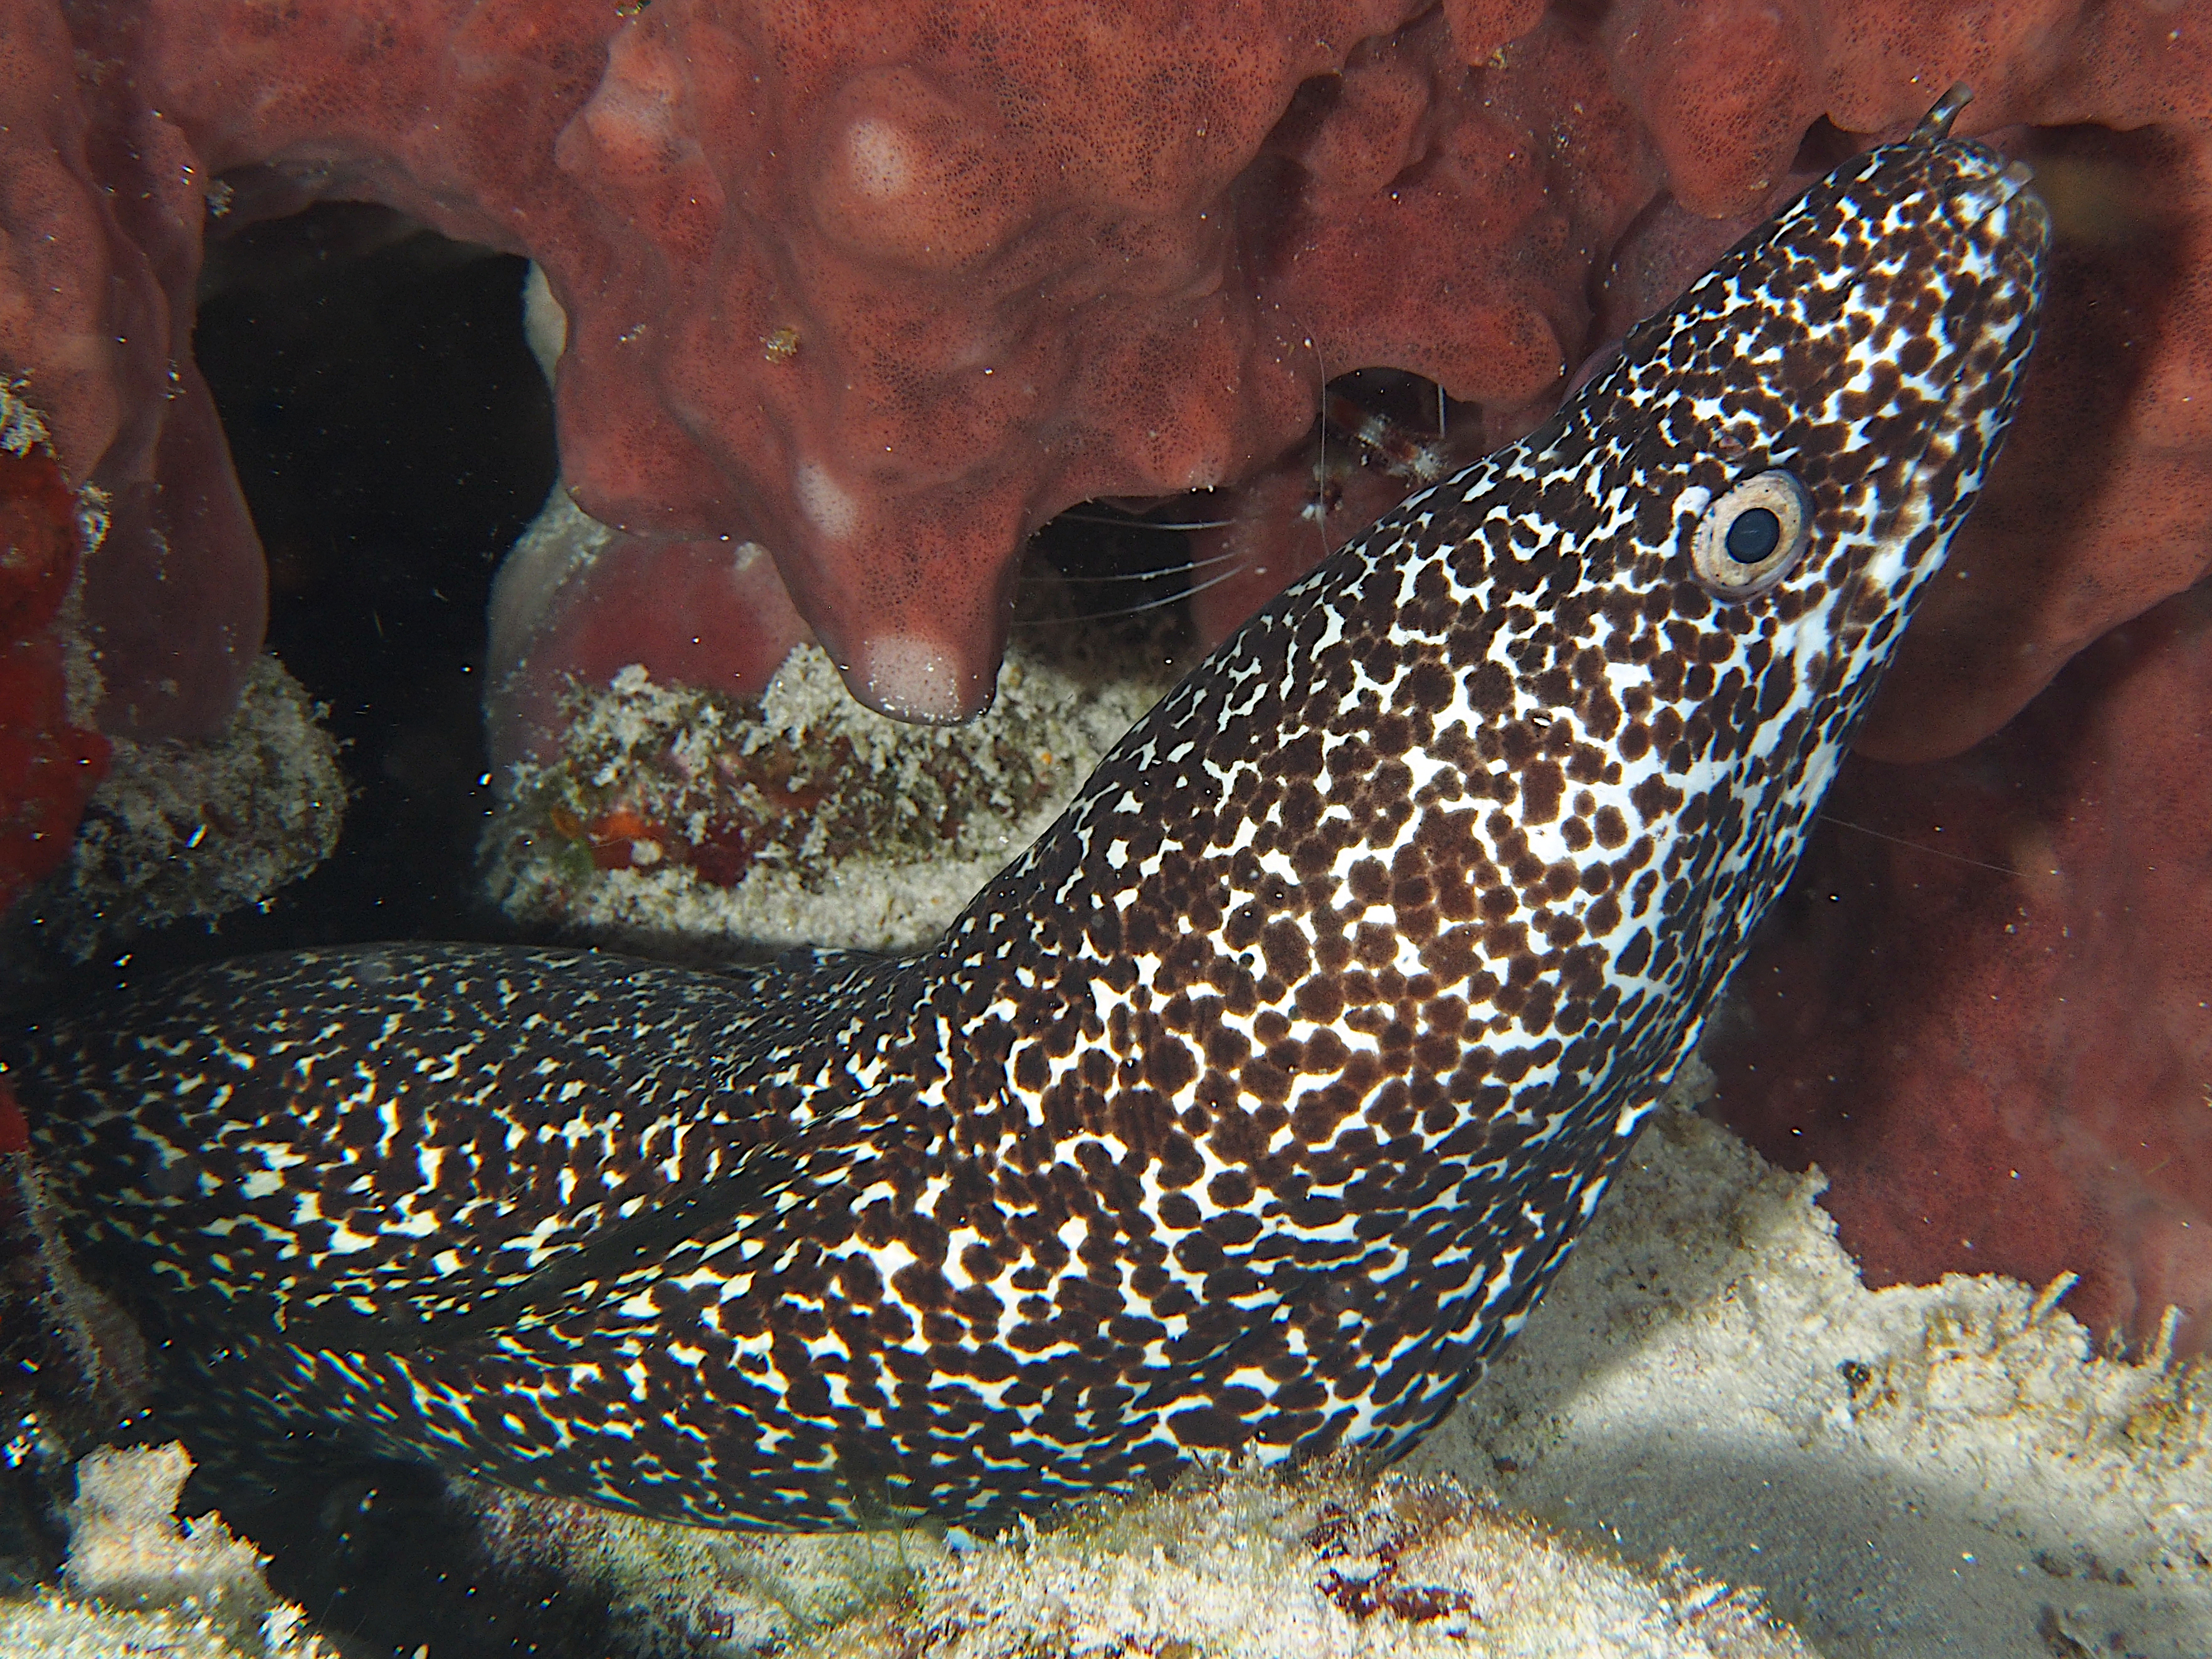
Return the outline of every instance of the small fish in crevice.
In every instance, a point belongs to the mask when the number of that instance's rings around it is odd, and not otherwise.
[[[1164,1481],[1194,1455],[1403,1449],[1517,1330],[1590,1212],[1796,859],[1859,714],[1977,491],[2011,414],[2039,302],[2047,216],[2002,157],[1948,137],[1955,96],[1908,139],[1850,161],[1729,254],[1540,430],[1414,497],[1238,630],[1113,750],[1058,823],[979,894],[938,946],[906,960],[795,951],[772,969],[716,975],[587,952],[406,944],[227,962],[46,1020],[3,1046],[53,1202],[78,1257],[172,1346],[171,1419],[327,1430],[492,1480],[706,1525],[820,1526],[923,1511],[975,1523],[1103,1487]]]

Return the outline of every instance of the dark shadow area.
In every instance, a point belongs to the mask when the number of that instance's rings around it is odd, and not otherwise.
[[[428,1466],[393,1461],[334,1462],[254,1490],[241,1480],[189,1484],[181,1508],[192,1514],[218,1503],[227,1522],[273,1554],[267,1574],[276,1592],[307,1610],[321,1632],[356,1653],[432,1654],[448,1659],[598,1659],[615,1650],[606,1595],[599,1586],[564,1578],[544,1563],[493,1559],[472,1508]]]
[[[490,802],[479,711],[487,592],[499,558],[540,507],[556,476],[550,396],[520,331],[523,260],[453,243],[363,204],[330,204],[247,230],[213,247],[194,347],[222,417],[239,476],[269,558],[271,648],[328,713],[351,794],[343,836],[334,856],[266,906],[222,921],[198,948],[165,936],[149,948],[191,957],[325,942],[430,936],[499,937],[500,921],[475,897],[476,835]]]

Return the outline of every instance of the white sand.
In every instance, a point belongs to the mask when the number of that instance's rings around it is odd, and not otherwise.
[[[1648,1127],[1621,1179],[1515,1347],[1412,1461],[1491,1486],[1504,1501],[1613,1540],[1633,1559],[1678,1550],[1696,1571],[1766,1589],[1771,1603],[1834,1656],[1934,1654],[1983,1656],[2124,1653],[2154,1659],[2212,1654],[2212,1376],[2197,1368],[2094,1358],[2088,1331],[2030,1287],[1990,1275],[1868,1292],[1814,1199],[1824,1180],[1775,1170],[1716,1124],[1671,1109]]]

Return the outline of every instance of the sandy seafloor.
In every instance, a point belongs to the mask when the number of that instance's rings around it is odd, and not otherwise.
[[[1866,1291],[1815,1199],[1821,1178],[1777,1170],[1693,1110],[1704,1073],[1693,1060],[1517,1344],[1422,1446],[1382,1480],[1340,1468],[1292,1483],[1228,1473],[1162,1499],[1096,1510],[995,1542],[913,1533],[814,1540],[710,1534],[590,1516],[544,1502],[486,1496],[483,1508],[507,1549],[607,1585],[620,1652],[1146,1656],[1302,1654],[2021,1656],[2212,1656],[2212,1371],[2102,1357],[2053,1287],[1954,1276],[1933,1287]],[[515,809],[490,838],[497,889],[520,915],[581,935],[712,956],[733,937],[882,945],[929,934],[1051,814],[1032,802],[1003,823],[978,812],[933,857],[765,868],[754,892],[714,890],[678,868],[591,872]],[[126,1653],[305,1655],[327,1650],[260,1584],[250,1556],[210,1519],[173,1528],[179,1463],[149,1455],[91,1471],[64,1585],[0,1603],[0,1656]],[[1018,649],[1012,708],[1073,783],[1152,692],[1060,671]],[[829,675],[801,661],[777,707],[789,731],[860,718]],[[953,740],[907,726],[918,745]]]

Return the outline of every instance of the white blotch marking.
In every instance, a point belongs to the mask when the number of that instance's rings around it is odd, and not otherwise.
[[[876,635],[862,642],[856,653],[856,669],[871,702],[884,712],[904,719],[942,722],[957,719],[963,711],[960,674],[954,659],[927,638],[901,634]]]
[[[917,170],[910,141],[895,125],[878,116],[864,116],[854,121],[846,134],[847,174],[855,191],[878,201],[890,201],[908,193],[914,187]]]
[[[852,539],[857,533],[864,514],[860,498],[841,484],[820,462],[802,462],[795,471],[793,486],[797,503],[810,522],[828,539],[842,542]]]

